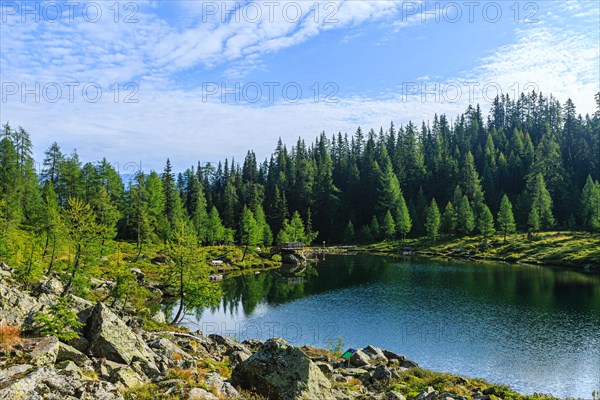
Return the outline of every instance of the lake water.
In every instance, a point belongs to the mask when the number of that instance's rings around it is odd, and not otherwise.
[[[223,280],[224,297],[220,307],[196,311],[186,322],[190,328],[234,337],[238,339],[282,337],[294,344],[324,347],[327,342],[343,338],[346,347],[363,347],[369,344],[401,353],[428,369],[484,378],[492,382],[507,384],[524,394],[550,393],[556,396],[592,398],[592,390],[600,391],[600,275],[525,265],[485,264],[404,260],[368,255],[344,256],[332,256],[296,276],[270,271]]]

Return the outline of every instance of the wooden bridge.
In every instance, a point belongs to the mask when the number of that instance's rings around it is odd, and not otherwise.
[[[282,244],[278,246],[273,246],[271,249],[271,254],[288,253],[294,253],[298,251],[302,251],[304,247],[302,242],[288,242]]]

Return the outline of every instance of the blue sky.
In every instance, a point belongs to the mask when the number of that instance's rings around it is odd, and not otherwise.
[[[479,102],[487,112],[490,98],[499,90],[511,94],[534,87],[563,101],[571,96],[581,113],[594,113],[593,94],[600,89],[600,10],[597,2],[501,2],[437,2],[368,0],[251,2],[245,1],[89,1],[71,9],[66,3],[42,1],[16,2],[0,0],[0,40],[1,122],[24,126],[32,135],[37,160],[54,140],[68,153],[75,147],[83,161],[94,161],[105,156],[123,170],[141,162],[144,169],[161,169],[168,156],[179,170],[200,161],[213,161],[231,156],[241,161],[247,149],[254,149],[260,159],[270,154],[280,136],[290,145],[300,136],[310,141],[323,130],[329,134],[389,126],[391,119],[397,124],[427,120],[436,112],[454,116],[463,111],[470,101]],[[430,93],[423,98],[422,89],[426,87]]]

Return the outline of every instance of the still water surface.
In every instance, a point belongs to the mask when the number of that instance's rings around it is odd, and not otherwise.
[[[224,297],[219,307],[198,311],[186,321],[190,328],[232,336],[238,339],[282,337],[295,344],[321,346],[342,337],[346,347],[363,347],[370,344],[404,354],[426,368],[465,375],[505,384],[525,394],[550,393],[556,396],[591,398],[593,390],[600,391],[600,275],[535,266],[404,260],[375,256],[357,255],[353,256],[332,256],[298,275],[290,276],[274,271],[231,278],[222,282]]]

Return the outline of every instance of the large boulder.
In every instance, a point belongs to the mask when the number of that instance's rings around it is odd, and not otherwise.
[[[196,362],[194,358],[171,341],[165,338],[161,338],[149,343],[149,346],[161,357],[163,362],[170,367],[187,368],[196,367]]]
[[[108,382],[87,381],[82,379],[77,373],[71,374],[64,371],[46,367],[41,367],[33,370],[24,375],[11,380],[0,386],[0,399],[21,400],[34,400],[41,399],[56,400],[71,399],[94,400],[123,400],[123,397],[114,385]]]
[[[273,400],[334,400],[335,398],[332,392],[331,385],[318,366],[297,347],[290,345],[282,339],[269,339],[257,352],[233,369],[231,380],[232,384],[247,389],[255,390],[259,394]]]
[[[75,348],[67,344],[60,342],[58,345],[58,350],[56,358],[56,362],[67,361],[71,361],[81,367],[88,365],[91,361],[87,356]]]
[[[0,284],[0,323],[16,326],[22,326],[26,319],[32,316],[40,309],[40,305],[37,299],[24,292],[11,287]]]
[[[31,360],[30,359],[31,364],[38,366],[45,366],[54,364],[56,362],[60,347],[60,342],[56,337],[52,336],[48,336],[39,340],[35,345],[33,349],[30,354]]]
[[[160,373],[155,363],[154,359],[155,355],[142,338],[136,334],[115,314],[106,306],[99,301],[94,308],[89,318],[84,330],[85,336],[89,342],[88,353],[96,357],[101,358],[116,362],[135,366],[139,365],[145,374],[151,377],[155,377]]]

